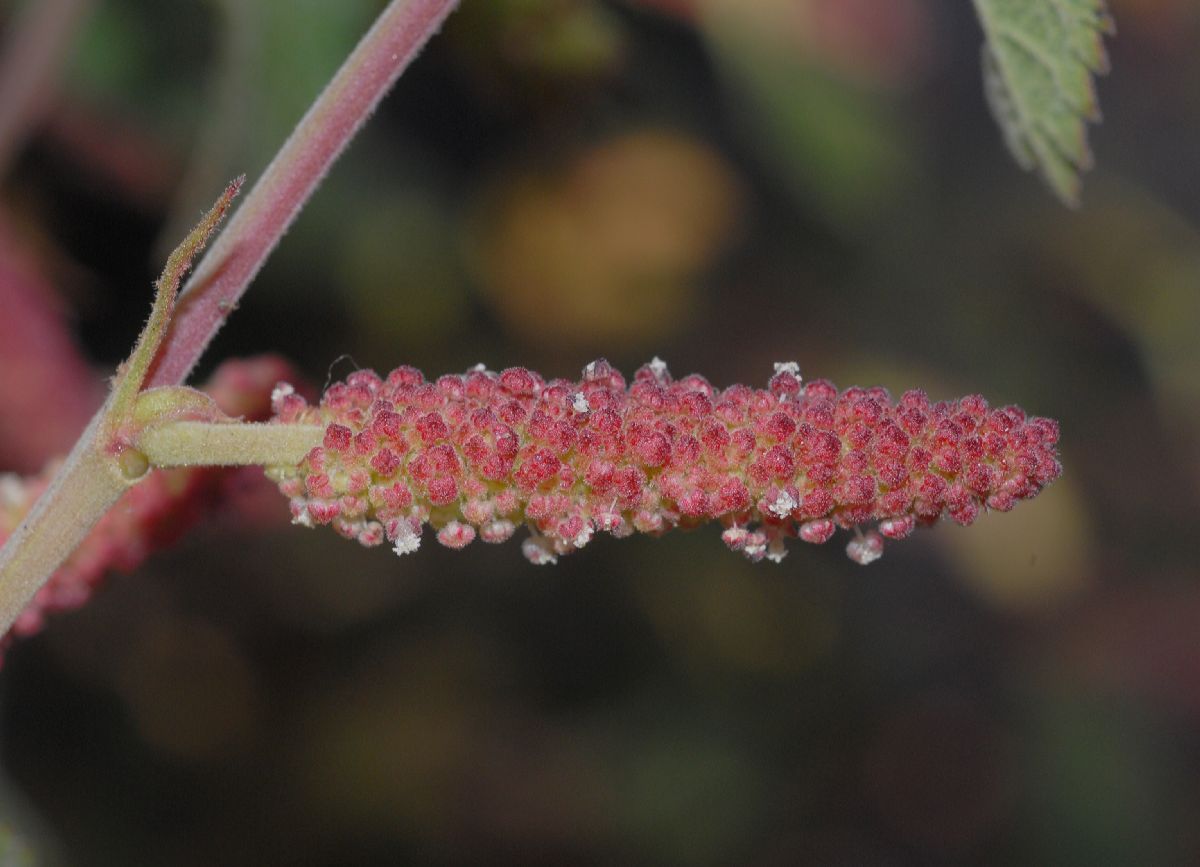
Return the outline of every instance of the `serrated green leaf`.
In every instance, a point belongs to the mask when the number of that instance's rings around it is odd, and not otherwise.
[[[1086,123],[1100,118],[1092,76],[1106,72],[1109,66],[1101,36],[1115,31],[1103,0],[973,0],[986,37],[982,58],[985,95],[1015,160],[1026,170],[1038,169],[1057,196],[1070,207],[1078,204],[1081,182],[1079,174],[1092,166],[1092,157],[1087,144]]]

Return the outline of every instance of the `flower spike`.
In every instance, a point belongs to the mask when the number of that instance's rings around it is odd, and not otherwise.
[[[736,385],[720,391],[698,374],[675,380],[658,357],[637,371],[631,385],[603,359],[586,365],[581,381],[549,380],[521,367],[492,373],[482,366],[430,382],[415,368],[401,366],[385,377],[359,370],[327,390],[319,405],[311,406],[285,383],[275,389],[275,422],[324,425],[324,440],[298,465],[269,470],[287,498],[296,524],[330,524],[342,535],[369,546],[388,541],[399,555],[417,550],[424,524],[448,547],[507,540],[521,522],[532,530],[521,550],[538,565],[585,546],[598,531],[620,537],[720,521],[725,544],[752,560],[783,560],[788,538],[823,544],[840,528],[856,531],[846,550],[853,561],[866,565],[882,556],[884,539],[899,539],[945,516],[967,526],[985,509],[1008,511],[1018,500],[1031,498],[1062,473],[1057,455],[1058,423],[1009,407],[992,410],[980,395],[935,404],[921,390],[908,391],[894,403],[883,388],[838,390],[825,379],[803,383],[795,362],[778,362],[765,390]]]

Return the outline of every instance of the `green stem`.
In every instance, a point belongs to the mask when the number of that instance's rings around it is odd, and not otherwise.
[[[138,439],[137,446],[153,467],[228,466],[261,465],[265,466],[296,465],[316,446],[321,444],[325,426],[259,423],[234,423],[182,421],[149,428]]]
[[[105,417],[99,414],[89,427],[51,484],[0,551],[0,635],[6,631],[36,592],[61,563],[84,539],[98,520],[117,500],[131,482],[121,473],[119,465],[96,448],[98,429]]]

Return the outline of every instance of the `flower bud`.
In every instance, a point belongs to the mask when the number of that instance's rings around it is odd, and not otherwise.
[[[533,563],[548,563],[587,544],[598,531],[618,536],[718,521],[727,547],[753,560],[783,560],[787,538],[823,544],[839,529],[856,529],[846,553],[861,564],[881,556],[885,537],[898,540],[944,516],[968,525],[986,508],[1005,510],[1034,495],[1062,472],[1057,456],[1058,424],[1009,407],[993,411],[979,395],[933,403],[922,391],[908,391],[895,403],[882,388],[838,390],[826,380],[802,382],[794,362],[777,363],[766,388],[715,388],[697,374],[676,381],[658,358],[638,371],[631,385],[603,359],[588,364],[580,381],[548,380],[521,367],[494,373],[482,367],[429,384],[418,371],[405,366],[384,377],[360,370],[329,389],[319,405],[309,406],[286,383],[276,387],[276,421],[325,425],[324,442],[295,467],[273,467],[272,474],[290,500],[297,524],[327,523],[365,544],[379,544],[379,528],[398,554],[416,550],[422,525],[431,524],[441,544],[460,549],[476,538],[502,542],[523,522],[533,533],[521,548]]]

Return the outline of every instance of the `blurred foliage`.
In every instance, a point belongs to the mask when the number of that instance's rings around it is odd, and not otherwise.
[[[36,862],[33,851],[24,840],[5,823],[0,825],[0,865],[7,867],[32,867]]]
[[[644,130],[599,143],[551,174],[544,166],[518,173],[506,171],[500,188],[486,194],[474,222],[474,260],[482,291],[506,328],[527,341],[555,345],[597,344],[615,352],[632,345],[648,353],[656,342],[687,327],[695,305],[696,277],[708,268],[737,225],[740,193],[737,180],[718,154],[679,134]]]
[[[840,228],[852,229],[876,216],[884,202],[893,200],[918,178],[910,154],[910,133],[879,89],[883,87],[900,88],[921,65],[923,15],[909,4],[887,5],[883,14],[890,26],[879,30],[904,38],[902,46],[838,40],[840,33],[869,34],[878,9],[853,3],[839,6],[818,0],[793,4],[775,0],[755,5],[748,16],[740,3],[718,0],[705,5],[701,22],[726,86],[731,115],[743,130],[747,146],[760,152],[785,181],[793,185],[796,197],[821,211],[821,216]]]
[[[1033,514],[1014,512],[1006,521],[996,514],[985,515],[973,528],[975,532],[958,532],[957,528],[946,527],[947,552],[959,568],[962,579],[988,603],[1001,610],[1010,610],[1020,613],[1034,613],[1068,602],[1092,583],[1096,566],[1092,559],[1095,546],[1086,516],[1086,504],[1077,486],[1068,478],[1043,493],[1052,503]]]
[[[1135,342],[1150,379],[1151,391],[1162,419],[1186,442],[1200,437],[1200,345],[1195,336],[1200,333],[1200,250],[1193,222],[1136,188],[1099,190],[1091,220],[1070,233],[1048,226],[1042,254],[1060,260],[1064,268],[1073,271],[1075,291],[1125,330],[1129,338]],[[1191,455],[1188,475],[1200,483],[1200,455]],[[1116,236],[1124,240],[1118,249],[1104,241]]]
[[[616,16],[600,3],[585,0],[505,0],[501,2],[464,4],[448,28],[447,42],[461,73],[480,96],[494,108],[538,110],[558,103],[576,101],[589,89],[611,79],[621,65],[625,34]]]
[[[978,24],[969,5],[951,0],[498,0],[466,4],[404,77],[275,253],[207,360],[272,349],[291,355],[316,387],[351,365],[417,364],[429,373],[522,363],[564,377],[604,353],[628,374],[654,354],[720,384],[765,382],[775,361],[798,360],[806,377],[929,390],[935,400],[972,392],[1062,419],[1065,477],[1037,500],[968,528],[940,527],[897,545],[865,571],[829,547],[796,549],[780,567],[751,566],[725,553],[713,527],[654,539],[599,540],[551,570],[529,568],[514,544],[449,552],[431,544],[404,561],[321,534],[226,516],[9,653],[0,679],[4,769],[29,806],[2,808],[51,864],[869,864],[1192,863],[1199,862],[1200,596],[1194,547],[1200,503],[1200,395],[1196,394],[1200,226],[1200,9],[1189,0],[1113,0],[1120,27],[1086,207],[1069,215],[1007,161],[978,85]],[[91,357],[103,369],[124,356],[141,322],[160,253],[232,174],[256,174],[381,3],[102,0],[91,10],[48,118],[0,186],[2,205],[63,296]]]

